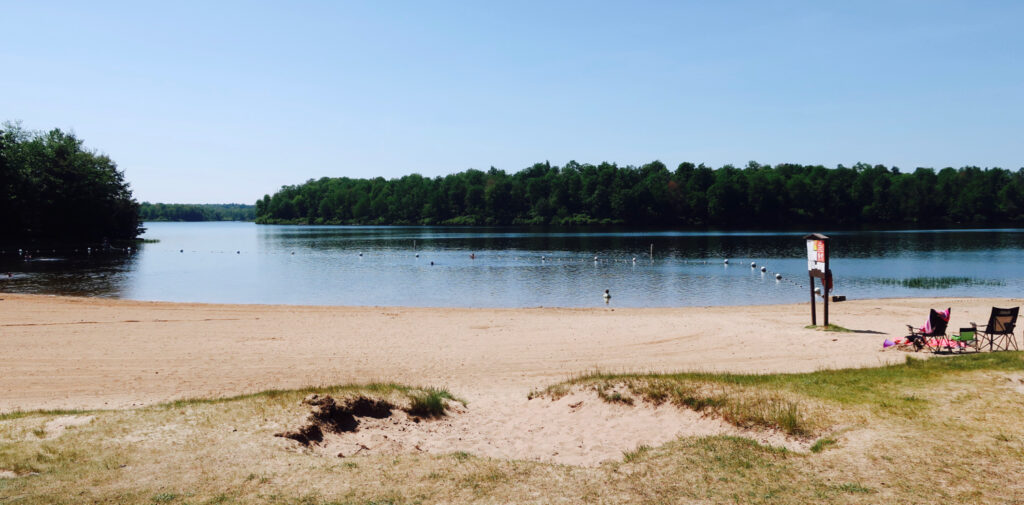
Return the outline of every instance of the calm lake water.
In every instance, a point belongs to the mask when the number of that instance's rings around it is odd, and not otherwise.
[[[132,252],[38,251],[29,262],[8,247],[0,255],[0,291],[98,296],[148,300],[239,303],[474,307],[603,306],[602,291],[611,290],[611,306],[638,307],[767,304],[808,301],[804,232],[559,231],[509,228],[260,226],[249,223],[147,223],[145,238],[159,239]],[[831,236],[835,292],[851,298],[929,296],[1020,296],[1024,291],[1024,229],[926,230],[892,232],[823,232]],[[917,277],[967,277],[969,281],[922,289],[906,287],[898,282]]]

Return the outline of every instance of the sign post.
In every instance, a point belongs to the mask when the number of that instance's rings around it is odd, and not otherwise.
[[[807,252],[811,305],[812,324],[816,326],[816,315],[814,285],[816,277],[821,279],[824,302],[823,317],[824,326],[828,326],[829,322],[828,312],[829,298],[829,292],[831,288],[831,271],[829,267],[829,244],[830,238],[824,235],[815,233],[805,236]]]

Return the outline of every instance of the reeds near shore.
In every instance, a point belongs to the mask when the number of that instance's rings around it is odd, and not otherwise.
[[[925,277],[899,278],[879,278],[873,279],[874,283],[890,286],[896,286],[913,289],[945,289],[962,286],[1001,286],[1005,285],[1005,281],[994,279],[982,279],[967,277],[943,276],[945,277]]]

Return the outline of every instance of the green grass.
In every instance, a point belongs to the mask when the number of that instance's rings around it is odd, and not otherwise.
[[[623,454],[623,462],[628,463],[639,461],[643,456],[645,454],[651,451],[652,447],[648,445],[640,445],[635,449],[631,451],[625,451]]]
[[[604,401],[630,404],[636,400],[659,404],[667,402],[701,412],[709,412],[739,427],[764,427],[782,430],[787,434],[809,436],[824,424],[828,424],[829,410],[814,403],[824,403],[839,406],[868,406],[882,413],[907,417],[916,415],[928,406],[928,400],[911,394],[904,394],[906,389],[923,387],[940,378],[980,370],[1024,371],[1024,360],[1021,353],[976,353],[950,358],[922,360],[908,356],[905,363],[880,367],[821,371],[795,374],[741,374],[719,373],[641,374],[609,374],[600,372],[578,377],[530,395],[561,397],[575,388],[594,389]],[[809,411],[816,408],[826,411],[810,416]]]
[[[79,415],[93,413],[99,411],[95,410],[58,409],[40,409],[36,410],[31,410],[27,411],[17,410],[5,413],[0,413],[0,421],[13,420],[28,417],[45,417],[71,415]]]
[[[1000,286],[1005,285],[1005,281],[992,279],[978,279],[967,277],[916,277],[903,279],[895,278],[883,278],[873,279],[879,284],[897,286],[914,289],[942,289],[960,286]]]
[[[825,326],[809,325],[805,326],[806,329],[816,329],[821,331],[845,333],[852,332],[852,330],[833,324],[830,324]]]
[[[921,399],[913,397],[894,396],[893,392],[912,386],[921,386],[932,380],[951,374],[984,370],[1003,371],[1024,371],[1024,360],[1021,352],[1001,352],[997,353],[981,353],[938,359],[918,359],[907,355],[905,363],[880,367],[825,370],[806,373],[756,374],[708,373],[648,374],[608,374],[600,372],[571,379],[566,385],[583,385],[628,379],[663,380],[678,384],[695,383],[713,385],[754,386],[764,388],[768,391],[777,390],[791,391],[813,397],[845,404],[891,403],[919,404]],[[644,395],[650,397],[663,392],[663,387]],[[548,390],[559,390],[558,384]]]
[[[220,398],[185,398],[157,404],[153,407],[165,409],[179,409],[190,406],[223,404],[246,400],[268,400],[289,401],[311,394],[329,395],[362,394],[380,397],[395,396],[404,397],[414,406],[421,408],[426,417],[435,417],[443,414],[445,410],[438,407],[445,400],[455,401],[466,405],[466,401],[453,395],[445,389],[432,387],[420,388],[394,383],[371,383],[362,385],[320,386],[292,389],[274,389],[253,393]],[[112,411],[104,409],[81,410],[77,409],[40,409],[24,411],[17,410],[0,414],[0,421],[12,420],[28,417],[45,417],[93,414]]]
[[[244,400],[260,399],[277,400],[283,399],[287,400],[312,394],[341,396],[346,395],[367,395],[377,397],[397,396],[406,398],[413,405],[427,406],[425,412],[439,412],[443,414],[444,410],[437,411],[437,403],[443,399],[460,402],[465,405],[465,401],[453,395],[445,389],[429,387],[423,388],[413,387],[395,383],[371,383],[362,385],[322,386],[293,389],[276,389],[222,398],[189,398],[176,400],[156,405],[160,407],[170,409],[177,409],[188,406],[229,403]]]
[[[448,400],[457,401],[454,396],[445,389],[433,388],[428,388],[422,391],[410,393],[409,397],[411,404],[407,411],[410,415],[427,418],[443,417],[446,413]]]
[[[830,438],[826,437],[818,440],[811,446],[809,450],[813,453],[819,453],[825,450],[830,447],[834,446],[838,443],[834,438]]]

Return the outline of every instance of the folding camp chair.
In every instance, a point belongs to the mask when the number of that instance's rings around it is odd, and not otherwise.
[[[947,310],[942,312],[931,309],[929,314],[929,318],[923,327],[917,328],[912,325],[907,325],[909,331],[906,340],[914,346],[915,350],[920,350],[927,347],[934,352],[938,352],[949,343],[946,335],[946,331],[951,311],[950,307]]]
[[[979,337],[979,347],[987,342],[990,351],[997,350],[1009,350],[1011,346],[1016,350],[1019,350],[1014,334],[1015,326],[1018,316],[1020,307],[1006,308],[1001,308],[993,307],[988,324],[980,327],[972,322],[971,325],[978,329]]]
[[[977,336],[977,331],[975,327],[971,327],[967,328],[960,328],[958,334],[953,334],[950,339],[949,351],[963,352],[969,349],[976,351],[980,350],[980,342]]]

